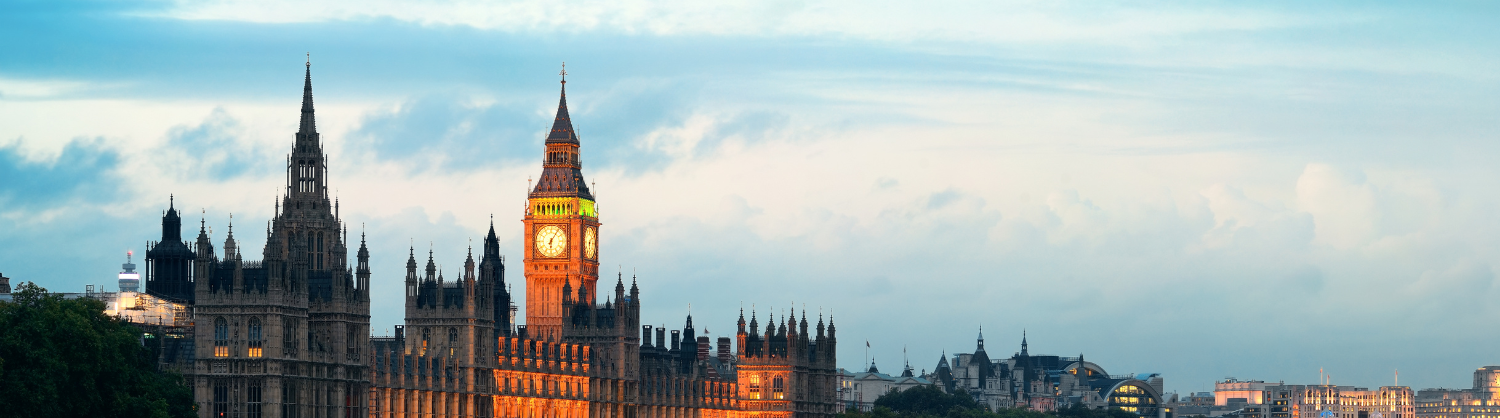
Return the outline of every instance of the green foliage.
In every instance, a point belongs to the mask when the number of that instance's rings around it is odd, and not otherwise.
[[[195,417],[191,392],[178,375],[158,372],[146,348],[141,346],[141,331],[126,322],[105,315],[103,302],[85,298],[66,300],[30,282],[17,285],[11,303],[0,302],[0,415],[13,416],[86,417]]]
[[[991,411],[984,405],[980,404],[969,394],[960,389],[952,394],[946,393],[934,385],[914,387],[903,392],[892,390],[876,400],[871,412],[866,413],[851,409],[839,415],[840,418],[1140,418],[1136,415],[1119,409],[1100,410],[1076,406],[1049,413],[1038,412],[1023,408],[1004,408],[997,411]]]

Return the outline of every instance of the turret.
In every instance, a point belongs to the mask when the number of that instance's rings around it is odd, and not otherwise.
[[[356,276],[358,283],[360,298],[361,301],[369,302],[369,291],[370,281],[369,252],[366,244],[365,233],[362,231],[360,246],[357,253],[357,259]]]
[[[479,291],[481,295],[489,295],[490,299],[484,306],[491,310],[497,336],[511,336],[510,306],[511,302],[510,295],[505,286],[504,275],[504,263],[499,251],[499,245],[492,218],[489,231],[483,241],[483,250],[479,265]]]
[[[463,283],[462,285],[465,290],[465,296],[472,300],[474,295],[474,289],[477,281],[475,273],[475,262],[472,255],[472,247],[469,247],[464,265]]]
[[[237,244],[233,235],[233,230],[232,215],[231,213],[224,245],[224,255],[223,259],[227,261],[239,259]]]
[[[429,250],[429,259],[426,265],[425,270],[425,281],[432,282],[436,282],[436,272],[437,270],[432,250]]]
[[[407,273],[405,279],[406,289],[407,305],[408,309],[412,308],[416,306],[418,280],[417,271],[417,263],[414,257],[414,247],[409,247],[409,258],[406,264]]]
[[[631,289],[630,287],[630,300],[633,306],[638,307],[640,306],[639,295],[639,290],[636,282],[636,278],[633,274]]]
[[[618,273],[617,279],[617,283],[615,289],[615,300],[623,302],[625,295],[625,289],[623,285],[623,277],[622,273]]]

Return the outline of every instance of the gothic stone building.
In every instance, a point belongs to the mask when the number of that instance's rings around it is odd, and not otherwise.
[[[338,215],[338,205],[328,197],[326,158],[315,125],[309,65],[306,72],[299,130],[287,160],[287,187],[267,228],[261,262],[244,260],[230,228],[219,257],[203,224],[191,251],[180,240],[180,217],[172,207],[163,217],[163,240],[148,251],[148,293],[192,304],[194,349],[190,356],[172,357],[168,366],[186,374],[202,417],[344,417],[363,414],[369,387],[369,254],[362,241],[356,266],[348,265],[347,230]],[[191,259],[191,269],[185,271],[183,260]]]
[[[460,277],[449,282],[437,268],[432,252],[420,274],[414,249],[409,251],[405,277],[405,322],[392,337],[369,338],[369,253],[362,233],[355,266],[348,264],[348,232],[328,194],[326,157],[315,126],[309,64],[305,80],[300,128],[287,161],[286,193],[277,204],[260,262],[243,260],[231,227],[218,256],[203,224],[195,244],[181,241],[181,219],[173,204],[163,216],[163,237],[148,253],[148,292],[193,306],[193,330],[183,337],[194,349],[183,355],[161,355],[164,367],[177,369],[189,377],[202,417],[619,417],[628,418],[829,417],[837,412],[834,326],[818,320],[815,336],[795,314],[760,331],[753,313],[748,333],[741,315],[737,350],[731,356],[728,338],[719,338],[716,357],[706,336],[696,335],[690,314],[681,330],[654,329],[640,324],[641,295],[634,278],[627,293],[621,276],[602,300],[597,290],[600,221],[594,199],[582,175],[581,145],[568,113],[564,88],[553,127],[547,135],[542,174],[529,196],[524,218],[523,275],[526,280],[526,325],[513,324],[511,293],[504,282],[504,262],[492,222],[476,266],[471,248]]]
[[[1162,405],[1162,379],[1157,374],[1111,376],[1096,363],[1085,361],[1082,354],[1077,357],[1031,354],[1024,333],[1019,352],[1008,358],[992,360],[985,350],[984,337],[980,332],[974,353],[957,353],[950,362],[945,353],[932,373],[924,376],[947,391],[963,390],[992,409],[1016,407],[1042,411],[1051,411],[1076,405],[1097,409],[1117,408],[1145,417],[1164,416]]]

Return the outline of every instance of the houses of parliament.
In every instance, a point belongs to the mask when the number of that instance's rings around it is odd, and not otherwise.
[[[152,345],[162,367],[181,372],[192,388],[200,417],[284,418],[417,417],[634,418],[829,417],[837,413],[836,333],[832,318],[808,318],[806,312],[778,318],[739,317],[736,339],[698,336],[690,314],[679,329],[654,328],[640,320],[643,297],[635,277],[600,283],[598,256],[603,246],[595,200],[583,177],[580,139],[568,114],[565,77],[554,123],[546,136],[540,178],[529,194],[523,224],[524,325],[513,323],[513,297],[506,283],[506,263],[493,221],[477,255],[471,247],[460,273],[446,279],[438,270],[436,256],[409,251],[402,279],[393,272],[371,272],[365,234],[351,238],[337,201],[329,197],[328,160],[316,127],[309,62],[304,83],[299,127],[286,162],[286,189],[264,231],[266,240],[259,262],[243,256],[232,226],[218,250],[202,222],[195,241],[182,240],[182,217],[171,200],[162,218],[162,237],[147,251],[147,294],[187,306],[192,317],[181,326],[161,331]],[[370,337],[371,277],[383,286],[401,283],[405,290],[405,320],[391,337]],[[354,258],[347,257],[358,239]]]

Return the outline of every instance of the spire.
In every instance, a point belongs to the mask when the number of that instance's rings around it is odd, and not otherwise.
[[[309,52],[306,68],[303,99],[301,110],[301,117],[298,134],[303,138],[309,138],[316,142],[316,131],[311,81],[310,74],[310,54]]]
[[[369,271],[368,263],[369,257],[369,252],[366,244],[365,233],[362,228],[360,245],[357,252],[357,259],[358,263],[357,267],[360,272],[368,273]]]
[[[414,274],[417,268],[417,263],[414,256],[414,246],[409,247],[409,258],[407,262],[407,267],[408,271]]]
[[[1028,345],[1026,336],[1026,332],[1023,328],[1023,340],[1021,344],[1021,352],[1020,354],[1024,356],[1028,355]]]
[[[429,259],[425,268],[426,276],[430,281],[434,276],[437,270],[433,256],[433,252],[430,248],[429,253]]]
[[[234,255],[237,251],[237,245],[234,240],[233,231],[232,214],[231,212],[225,242],[225,260],[238,258]]]
[[[560,100],[558,109],[553,126],[547,138],[547,143],[565,142],[566,143],[580,143],[571,123],[566,101],[566,71],[564,62],[560,77],[562,75]]]

